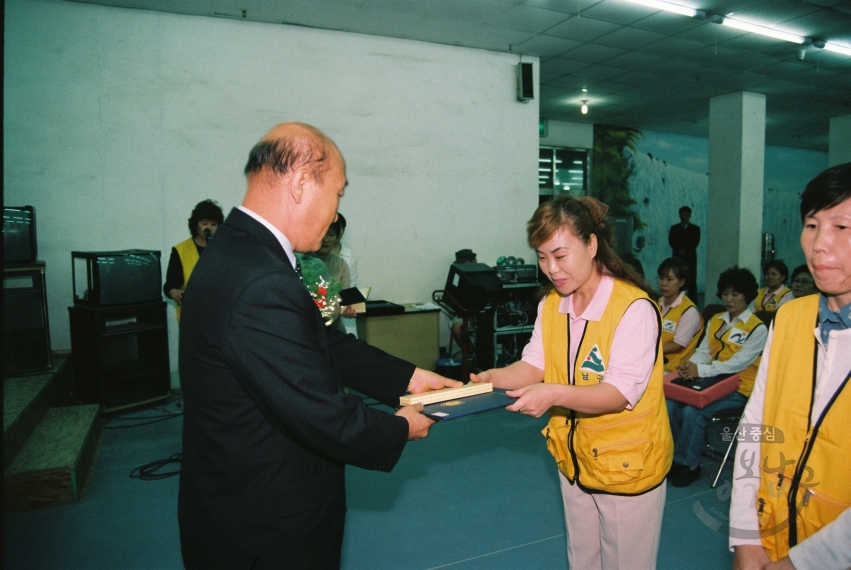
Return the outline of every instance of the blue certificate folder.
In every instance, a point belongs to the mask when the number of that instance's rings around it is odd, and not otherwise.
[[[444,421],[508,406],[515,402],[516,398],[507,397],[505,390],[494,388],[493,392],[460,398],[455,400],[425,405],[422,413],[432,419]]]

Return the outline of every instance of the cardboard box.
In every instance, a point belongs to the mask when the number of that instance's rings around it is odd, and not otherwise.
[[[738,374],[734,374],[723,380],[709,387],[702,390],[695,390],[686,386],[671,383],[672,380],[679,378],[677,371],[665,374],[664,381],[664,393],[666,398],[675,401],[691,405],[697,408],[701,409],[708,405],[737,390],[740,384],[740,379]]]

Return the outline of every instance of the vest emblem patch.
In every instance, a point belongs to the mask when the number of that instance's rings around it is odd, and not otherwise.
[[[606,368],[598,347],[596,344],[585,358],[579,370],[588,370],[599,373],[605,372]]]
[[[739,345],[742,345],[748,337],[749,333],[738,328],[734,328],[730,333],[728,340],[732,343]]]
[[[677,327],[677,323],[675,321],[669,320],[665,319],[667,320],[663,320],[663,331],[671,333],[675,332]]]

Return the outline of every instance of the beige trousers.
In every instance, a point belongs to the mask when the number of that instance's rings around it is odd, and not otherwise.
[[[576,485],[571,485],[563,474],[559,472],[567,532],[567,553],[570,570],[654,570],[656,566],[666,494],[666,481],[651,491],[635,496],[624,496],[586,493]]]

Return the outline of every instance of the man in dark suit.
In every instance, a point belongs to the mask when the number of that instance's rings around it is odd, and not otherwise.
[[[247,191],[242,206],[230,213],[194,269],[183,298],[179,358],[179,369],[185,404],[182,463],[178,503],[182,555],[186,569],[226,569],[339,568],[345,515],[344,464],[390,472],[408,441],[425,437],[433,421],[419,413],[423,407],[405,407],[394,415],[365,406],[358,396],[344,392],[343,384],[392,406],[403,393],[461,385],[386,354],[352,337],[326,327],[311,296],[302,284],[294,253],[318,250],[346,187],[345,165],[339,150],[327,136],[307,124],[287,123],[274,127],[251,151],[246,169]]]
[[[674,257],[679,257],[685,261],[689,271],[689,276],[686,282],[687,294],[693,302],[697,303],[697,256],[696,249],[700,241],[700,227],[690,223],[692,209],[684,205],[678,212],[682,223],[671,226],[668,239]]]

